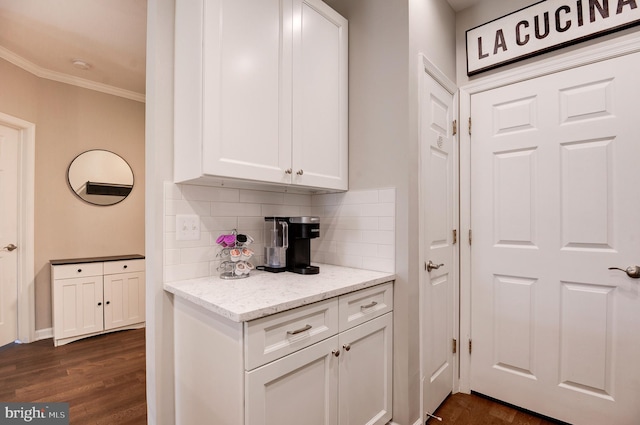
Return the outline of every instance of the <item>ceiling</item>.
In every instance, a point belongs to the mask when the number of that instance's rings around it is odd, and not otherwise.
[[[0,56],[36,74],[57,80],[78,83],[107,91],[112,87],[134,97],[145,94],[146,28],[146,12],[147,0],[0,0]],[[72,63],[77,60],[85,62],[90,69],[79,69]]]
[[[120,95],[144,101],[145,86],[146,30],[146,14],[147,0],[0,0],[0,56],[40,76],[109,92],[115,88]],[[456,12],[475,4],[481,0],[446,0]],[[87,63],[88,69],[81,69],[74,66],[74,60]]]
[[[454,10],[454,11],[458,12],[469,7],[474,5],[478,3],[482,0],[447,0],[447,1]]]

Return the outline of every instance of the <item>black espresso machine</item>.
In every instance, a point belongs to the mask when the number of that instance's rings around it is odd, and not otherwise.
[[[288,223],[289,243],[286,253],[286,270],[292,272],[302,274],[319,274],[319,267],[310,265],[311,254],[310,249],[310,240],[320,236],[320,218],[315,216],[303,216],[301,217],[289,217],[286,219]]]
[[[287,271],[302,274],[319,274],[319,267],[310,265],[311,254],[310,249],[310,240],[320,236],[320,218],[313,216],[304,216],[302,217],[265,217],[265,265],[257,268],[259,269],[275,273]]]

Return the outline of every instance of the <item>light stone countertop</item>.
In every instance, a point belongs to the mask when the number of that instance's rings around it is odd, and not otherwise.
[[[334,297],[394,280],[395,274],[323,264],[315,264],[321,267],[318,275],[302,275],[289,272],[275,273],[253,270],[250,277],[244,279],[230,280],[221,279],[217,276],[165,283],[163,288],[172,294],[192,302],[214,313],[236,322],[244,322],[326,299]]]

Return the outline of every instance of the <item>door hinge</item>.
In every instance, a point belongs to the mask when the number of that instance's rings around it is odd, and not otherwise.
[[[452,341],[452,350],[453,354],[456,354],[457,352],[457,341],[458,340],[454,339]]]
[[[455,245],[457,242],[457,229],[454,229],[453,232],[453,244]]]
[[[472,122],[471,117],[469,117],[468,122],[468,132],[470,136],[472,133]]]
[[[472,341],[470,338],[468,344],[469,354],[473,353],[472,352]]]
[[[468,236],[469,241],[469,245],[473,244],[472,243],[472,231],[473,230],[469,229]]]
[[[452,124],[452,134],[454,137],[457,133],[457,120],[454,120]]]

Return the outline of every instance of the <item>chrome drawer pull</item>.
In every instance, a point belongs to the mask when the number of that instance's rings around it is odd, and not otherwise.
[[[312,325],[307,324],[307,325],[302,328],[292,331],[287,331],[287,335],[295,335],[309,330],[312,329]]]
[[[370,304],[364,305],[360,307],[362,312],[363,309],[364,310],[371,308],[377,305],[378,303],[376,301],[372,301]]]

